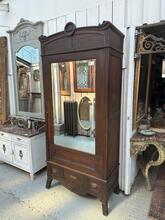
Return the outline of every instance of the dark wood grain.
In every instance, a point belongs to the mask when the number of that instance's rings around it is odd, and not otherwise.
[[[53,178],[57,179],[65,186],[71,190],[81,195],[90,194],[99,198],[102,203],[103,212],[104,216],[108,214],[108,198],[111,193],[118,188],[119,147],[120,125],[120,106],[121,92],[122,68],[123,34],[114,26],[109,22],[103,22],[102,25],[95,27],[89,27],[77,28],[71,23],[67,24],[64,31],[47,37],[43,36],[40,37],[42,52],[45,104],[47,136],[47,151],[48,171],[47,188],[49,188]],[[96,59],[96,118],[96,154],[93,155],[59,146],[54,144],[53,113],[51,83],[51,63],[63,62],[81,60],[86,60],[89,59]]]

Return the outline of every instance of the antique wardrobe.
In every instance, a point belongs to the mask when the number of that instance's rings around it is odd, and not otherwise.
[[[44,89],[45,107],[45,114],[47,130],[47,164],[48,166],[46,187],[49,188],[53,179],[59,180],[64,186],[81,195],[90,194],[99,198],[102,203],[103,214],[108,216],[108,199],[110,194],[114,191],[118,192],[119,148],[120,124],[120,101],[121,97],[122,63],[123,35],[116,27],[109,22],[104,22],[98,26],[77,28],[72,22],[66,24],[64,31],[47,37],[41,35],[40,39],[42,52]]]

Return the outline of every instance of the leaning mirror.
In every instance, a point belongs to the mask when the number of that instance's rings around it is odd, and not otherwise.
[[[14,91],[15,102],[16,115],[32,117],[39,118],[44,118],[43,105],[43,99],[42,72],[40,56],[40,44],[38,39],[43,33],[43,23],[41,22],[33,23],[22,18],[14,30],[7,32],[10,34],[12,54],[13,66],[13,77],[15,86]]]

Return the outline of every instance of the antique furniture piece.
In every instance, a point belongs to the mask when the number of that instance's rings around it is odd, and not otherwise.
[[[66,96],[70,96],[70,68],[69,63],[60,63],[59,66],[60,82],[60,91],[61,95]]]
[[[21,19],[20,21],[14,30],[8,32],[10,36],[12,52],[13,70],[14,77],[15,91],[16,113],[18,115],[39,118],[43,118],[44,114],[43,109],[42,80],[42,76],[40,54],[40,43],[38,38],[43,32],[43,22],[38,22],[34,24],[27,20]]]
[[[138,161],[140,162],[139,164],[143,174],[146,179],[147,184],[147,188],[148,190],[152,190],[151,181],[150,183],[149,174],[149,169],[153,166],[158,166],[162,164],[165,160],[165,132],[163,133],[157,133],[156,131],[155,135],[151,136],[145,136],[141,134],[137,133],[135,133],[131,139],[131,155],[134,156],[138,154],[138,153],[142,153],[144,151],[152,145],[154,145],[157,151],[153,153],[152,158],[148,161],[145,164],[144,160]],[[158,156],[155,160],[154,157],[155,153],[158,153]]]
[[[15,91],[16,115],[12,115],[9,123],[7,122],[0,127],[0,160],[24,170],[30,173],[31,179],[33,179],[34,173],[46,166],[46,154],[45,131],[39,126],[43,123],[37,118],[43,118],[42,84],[42,77],[40,57],[40,43],[38,38],[43,32],[43,22],[38,22],[34,24],[22,18],[19,23],[13,31],[9,31],[12,50],[13,72],[13,77],[15,85]],[[2,76],[0,70],[0,83],[3,82],[3,92],[5,92],[6,86],[4,73]],[[2,60],[4,63],[5,56],[5,52]]]
[[[41,126],[41,129],[37,128],[29,129],[22,123],[23,119],[19,119],[13,118],[12,120],[12,124],[8,124],[2,125],[0,127],[0,161],[10,164],[30,173],[31,180],[35,179],[34,178],[34,174],[41,169],[46,166],[46,158],[45,137],[45,133],[43,133],[43,130],[44,126]],[[18,123],[18,126],[15,124]],[[16,123],[14,122],[17,121]]]
[[[7,38],[5,37],[1,37],[0,40],[0,124],[3,124],[7,119],[7,95],[8,97],[7,88],[8,84],[7,83]]]
[[[70,22],[66,24],[64,31],[47,37],[43,36],[40,37],[41,45],[43,69],[46,125],[47,129],[46,135],[47,145],[47,163],[48,167],[46,188],[50,188],[53,179],[57,179],[65,186],[71,190],[81,195],[90,194],[99,198],[102,203],[103,214],[108,216],[108,199],[110,194],[114,191],[118,191],[119,142],[120,130],[120,102],[121,96],[122,64],[123,34],[114,26],[109,22],[103,22],[102,25],[90,27],[76,28],[74,24]],[[58,63],[70,62],[70,66],[71,80],[75,80],[71,82],[71,98],[67,97],[68,102],[78,103],[78,134],[74,137],[70,135],[57,134],[56,123],[60,125],[63,121],[64,114],[63,107],[64,100],[59,91],[59,83]],[[75,69],[75,65],[77,65],[77,80],[73,77]],[[92,126],[92,132],[93,136],[90,136],[89,131]],[[76,90],[72,87],[76,83]],[[56,82],[53,80],[55,75]]]

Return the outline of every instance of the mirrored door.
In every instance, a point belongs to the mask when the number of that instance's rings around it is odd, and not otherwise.
[[[54,131],[54,143],[59,146],[68,148],[84,152],[91,154],[95,154],[95,103],[96,99],[95,94],[96,62],[94,58],[89,60],[83,60],[54,63],[51,64],[52,95],[53,101]]]

